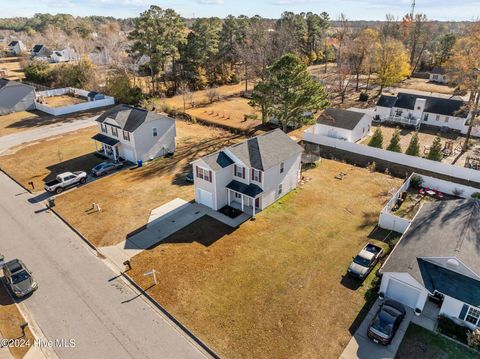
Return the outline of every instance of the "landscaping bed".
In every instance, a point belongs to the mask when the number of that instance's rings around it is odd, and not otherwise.
[[[338,358],[354,332],[372,298],[376,275],[372,272],[363,283],[351,280],[345,274],[352,257],[369,241],[386,249],[388,244],[377,240],[374,229],[381,209],[385,204],[390,189],[399,186],[401,181],[392,177],[333,161],[323,160],[319,166],[303,172],[308,181],[299,189],[287,195],[257,215],[255,220],[246,222],[236,229],[225,228],[209,218],[204,218],[174,234],[163,243],[132,258],[130,275],[144,288],[151,287],[151,279],[143,276],[144,271],[154,269],[160,274],[159,284],[147,290],[157,301],[224,358],[290,358],[295,357]],[[334,178],[340,171],[348,174],[342,181]]]
[[[404,338],[394,359],[413,359],[417,358],[428,359],[472,359],[479,358],[480,353],[473,350],[440,335],[436,334],[421,327],[411,323],[407,330]]]

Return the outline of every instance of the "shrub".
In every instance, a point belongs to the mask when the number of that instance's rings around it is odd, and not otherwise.
[[[213,88],[211,88],[207,90],[206,94],[210,104],[211,103],[212,103],[219,100],[220,99],[220,95],[217,89]]]
[[[464,191],[464,190],[457,188],[456,188],[452,191],[453,195],[454,195],[458,197],[461,197],[463,195]]]
[[[368,146],[379,148],[383,148],[383,134],[380,128],[378,126],[368,144]]]
[[[427,157],[430,160],[436,161],[440,161],[443,159],[442,148],[441,139],[438,135],[434,140],[430,149],[429,153]]]
[[[438,320],[438,331],[443,334],[448,336],[463,343],[468,344],[468,335],[471,331],[470,329],[464,326],[457,323],[451,319],[445,316],[440,316]]]
[[[422,186],[423,182],[423,178],[421,176],[417,175],[413,175],[410,180],[410,186],[414,188],[418,188]]]
[[[478,328],[473,331],[467,334],[467,339],[468,345],[475,348],[480,349],[480,328]]]
[[[53,78],[52,68],[50,66],[47,62],[34,60],[27,63],[24,68],[25,78],[28,81],[39,84],[44,85],[51,85]]]
[[[480,192],[476,192],[472,194],[471,197],[475,199],[480,199]]]
[[[393,134],[389,145],[387,148],[387,150],[395,152],[402,152],[400,144],[400,130],[398,129],[396,129]]]
[[[412,137],[410,141],[409,145],[405,152],[408,155],[415,156],[419,156],[420,154],[420,148],[419,141],[418,132],[415,132]]]
[[[138,105],[142,101],[144,97],[142,92],[140,88],[136,86],[133,86],[126,72],[118,72],[120,73],[113,74],[108,77],[106,82],[105,93],[108,95],[113,96],[118,103],[123,103],[131,105]]]

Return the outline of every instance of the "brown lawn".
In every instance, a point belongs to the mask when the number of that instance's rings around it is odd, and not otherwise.
[[[338,358],[355,329],[366,301],[374,274],[370,275],[359,289],[351,279],[343,277],[352,258],[367,241],[377,222],[379,213],[388,198],[388,191],[402,182],[398,179],[333,161],[323,160],[317,168],[306,171],[304,175],[311,178],[303,187],[281,199],[258,215],[255,221],[247,221],[234,231],[206,217],[176,233],[164,243],[133,258],[131,274],[144,289],[151,286],[151,279],[143,276],[144,271],[154,268],[160,273],[158,285],[148,290],[153,297],[222,356],[228,358]],[[344,181],[333,178],[340,172],[348,172]],[[371,239],[376,244],[387,245]]]
[[[87,99],[85,97],[69,95],[67,94],[68,95],[63,95],[47,97],[44,98],[44,105],[54,108],[68,106],[77,104],[87,102]]]
[[[5,339],[16,339],[22,337],[22,331],[19,326],[25,322],[25,321],[3,284],[0,283],[0,338]],[[33,343],[34,337],[27,326],[26,332],[25,343],[30,341],[30,345],[20,346],[13,346],[9,347],[11,353],[15,359],[23,358]]]
[[[125,240],[127,234],[145,225],[152,210],[178,197],[188,201],[194,198],[193,186],[185,181],[185,176],[190,170],[189,164],[192,160],[232,144],[240,138],[225,131],[210,127],[177,121],[177,150],[172,158],[159,158],[138,169],[125,170],[111,176],[96,181],[78,189],[57,197],[56,208],[64,217],[84,235],[97,246],[105,246],[115,244]],[[92,207],[93,202],[100,204],[102,211],[92,214],[87,210]]]
[[[241,81],[241,83],[233,85],[228,85],[222,86],[215,88],[215,89],[222,98],[241,94],[245,89],[245,83]],[[177,95],[170,98],[165,98],[157,99],[156,102],[159,105],[165,104],[166,105],[177,109],[183,111],[184,104],[182,95]],[[208,90],[201,90],[193,92],[192,99],[195,107],[209,104],[209,100],[207,96]],[[192,105],[190,101],[187,101],[186,105],[186,109],[192,108]],[[253,87],[253,84],[249,83],[248,88],[250,91]]]
[[[446,85],[439,84],[431,82],[427,79],[414,78],[410,78],[401,82],[397,86],[399,91],[404,90],[413,90],[426,92],[430,92],[448,95],[453,95],[455,89]]]
[[[248,104],[249,100],[241,97],[232,97],[223,101],[215,102],[213,104],[198,108],[187,110],[188,114],[195,117],[200,120],[207,121],[214,124],[218,124],[236,129],[247,130],[252,129],[262,124],[260,113],[254,109]],[[249,117],[250,116],[256,116],[256,119]]]
[[[6,77],[7,79],[12,80],[21,80],[25,78],[24,72],[20,64],[20,58],[1,58],[0,61],[0,69],[7,69],[8,73]]]
[[[0,167],[8,173],[24,186],[31,188],[28,183],[32,180],[35,186],[35,191],[43,191],[43,182],[53,179],[57,174],[68,171],[88,171],[103,160],[94,154],[95,148],[94,141],[90,138],[99,131],[95,127],[89,128],[42,140],[38,142],[21,145],[19,147],[12,149],[14,153],[0,157]]]

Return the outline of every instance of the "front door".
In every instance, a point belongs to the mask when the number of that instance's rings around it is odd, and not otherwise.
[[[260,197],[257,197],[255,200],[255,207],[258,208],[260,207]]]

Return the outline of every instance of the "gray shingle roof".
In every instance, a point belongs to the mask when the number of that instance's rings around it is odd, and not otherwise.
[[[226,153],[222,151],[218,151],[218,152],[213,153],[206,156],[202,158],[203,161],[207,163],[212,170],[217,171],[230,165],[234,163],[234,162]]]
[[[436,289],[445,291],[449,285],[452,289],[447,294],[453,297],[471,304],[480,305],[480,200],[470,199],[459,200],[441,201],[423,205],[410,227],[399,242],[383,266],[380,272],[405,272],[409,274],[431,291]],[[477,304],[472,303],[471,293],[478,293]],[[448,260],[449,257],[459,259],[457,263]]]
[[[417,99],[425,99],[426,101],[424,112],[455,117],[466,118],[468,114],[468,110],[464,101],[456,99],[450,99],[437,97],[418,95],[417,94],[405,93],[400,92],[397,96],[386,96],[382,95],[378,101],[377,106],[393,108],[394,107],[411,110],[415,109],[415,103]]]
[[[277,165],[294,155],[303,152],[303,148],[299,145],[280,129],[276,129],[267,133],[254,137],[236,145],[229,147],[228,150],[248,167],[252,167],[259,170],[264,171]]]
[[[34,46],[32,52],[36,53],[40,51],[43,47],[45,45],[39,44],[38,44]]]
[[[331,108],[327,108],[322,115],[321,114],[317,120],[317,123],[349,130],[353,130],[358,124],[365,115],[364,113],[348,110],[339,109]]]
[[[163,114],[160,114],[142,109],[130,106],[124,105],[118,105],[106,111],[98,117],[96,121],[102,123],[110,119],[114,120],[118,124],[119,128],[129,132],[133,132],[145,122],[162,119],[172,120],[172,119]]]

